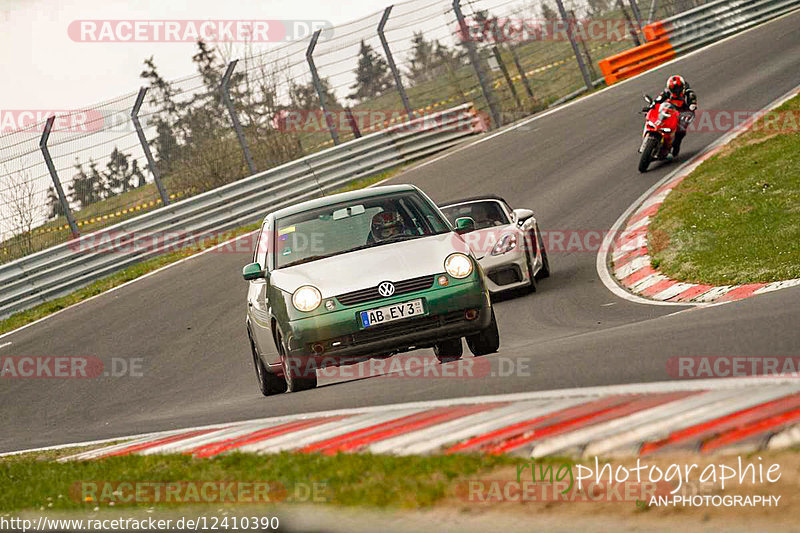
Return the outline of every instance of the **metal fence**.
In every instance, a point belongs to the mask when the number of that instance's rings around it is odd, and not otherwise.
[[[0,263],[8,262],[90,232],[294,160],[409,118],[473,101],[497,128],[599,83],[596,61],[638,43],[639,10],[635,0],[415,0],[399,3],[349,23],[323,29],[315,35],[258,52],[246,45],[235,62],[231,47],[199,42],[194,60],[198,74],[175,80],[163,80],[158,69],[158,58],[145,60],[141,76],[144,88],[85,108],[55,112],[49,135],[43,136],[49,114],[19,111],[11,120],[0,121]],[[579,30],[590,21],[626,27],[590,37]],[[689,1],[658,5],[659,13],[687,6]]]

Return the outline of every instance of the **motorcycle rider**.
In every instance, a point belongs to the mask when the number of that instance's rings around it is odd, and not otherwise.
[[[674,158],[679,154],[681,143],[686,134],[686,127],[694,118],[697,105],[697,98],[696,94],[682,76],[674,75],[669,77],[665,88],[654,100],[652,105],[667,101],[675,107],[682,114],[672,147],[672,154]],[[647,111],[653,106],[644,107],[643,111]],[[691,116],[684,118],[684,114]]]

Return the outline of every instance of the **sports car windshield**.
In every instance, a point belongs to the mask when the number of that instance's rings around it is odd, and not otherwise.
[[[282,268],[371,247],[443,233],[451,231],[446,222],[428,202],[412,192],[359,199],[303,212],[277,220],[275,231],[275,268]]]
[[[479,201],[443,207],[442,211],[451,223],[455,226],[455,220],[462,217],[470,217],[475,221],[475,230],[504,225],[511,223],[497,201]]]

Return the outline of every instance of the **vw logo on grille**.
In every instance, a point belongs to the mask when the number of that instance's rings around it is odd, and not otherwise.
[[[395,291],[395,287],[393,283],[387,281],[379,284],[378,289],[379,294],[383,297],[388,297],[393,295]]]

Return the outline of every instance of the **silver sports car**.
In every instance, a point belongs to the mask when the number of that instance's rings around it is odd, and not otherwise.
[[[462,234],[488,278],[488,288],[492,294],[508,290],[526,287],[533,293],[536,289],[536,280],[548,277],[550,273],[550,267],[542,236],[533,212],[527,209],[512,209],[502,197],[492,195],[464,199],[443,204],[440,208],[452,224],[459,218],[468,218],[474,221],[474,229]]]

